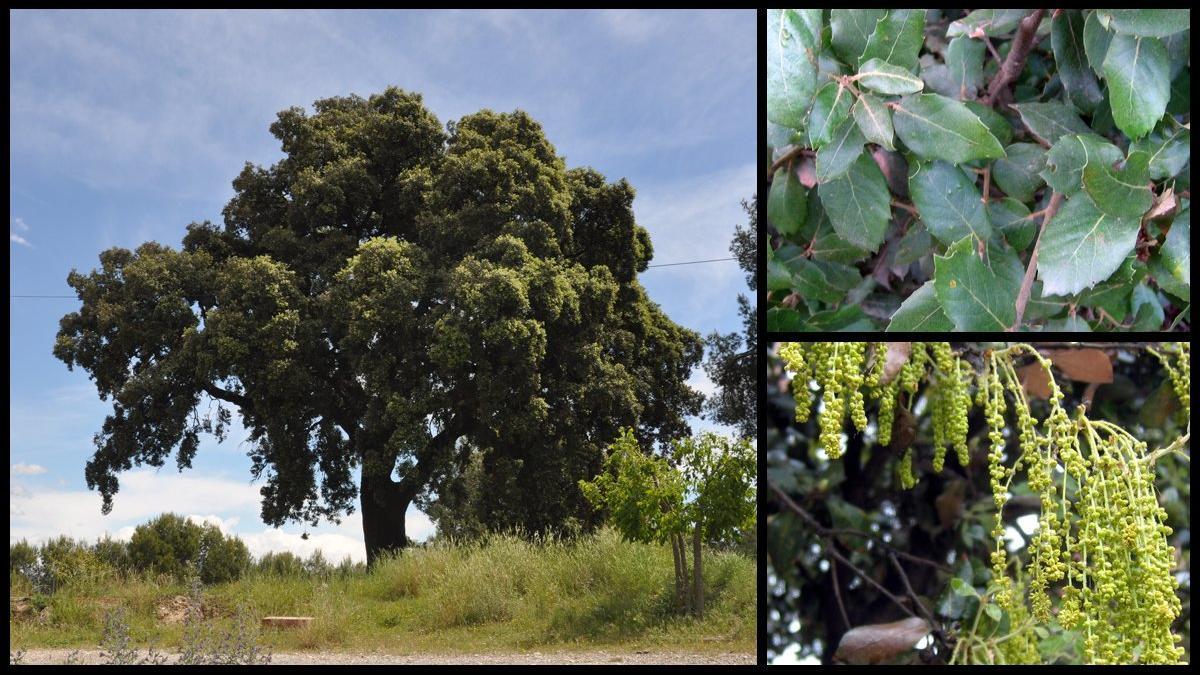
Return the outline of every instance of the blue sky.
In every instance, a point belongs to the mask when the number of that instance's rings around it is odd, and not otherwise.
[[[624,176],[639,190],[634,212],[652,234],[656,264],[725,257],[734,225],[746,221],[738,202],[751,196],[755,186],[757,31],[755,11],[494,12],[480,10],[420,12],[182,12],[16,11],[10,13],[10,279],[13,294],[69,295],[66,274],[95,268],[99,251],[112,246],[133,248],[147,239],[178,247],[188,222],[220,219],[220,210],[233,193],[229,183],[246,161],[268,165],[282,156],[268,128],[278,110],[335,95],[369,95],[392,85],[424,94],[426,105],[444,122],[484,108],[529,111],[571,166],[590,165],[614,180]],[[314,528],[303,542],[299,525],[273,530],[259,520],[259,485],[251,483],[242,436],[203,442],[192,471],[138,468],[124,474],[111,516],[100,516],[100,495],[87,491],[82,467],[92,453],[91,438],[109,410],[83,372],[70,372],[50,354],[59,317],[77,307],[75,300],[15,299],[10,301],[10,540],[65,534],[92,539],[106,531],[121,537],[158,512],[173,511],[215,522],[246,540],[253,553],[286,549],[305,554],[320,546],[330,558],[363,557],[359,518]],[[737,330],[735,295],[746,290],[736,263],[722,263],[651,269],[641,277],[650,294],[674,320],[701,332]],[[415,509],[409,513],[410,535],[429,535],[429,521]],[[693,385],[706,392],[712,385],[698,372]]]

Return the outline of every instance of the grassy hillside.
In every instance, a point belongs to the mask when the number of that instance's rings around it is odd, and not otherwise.
[[[618,644],[633,647],[754,651],[756,622],[756,560],[733,552],[706,552],[704,570],[709,599],[702,621],[673,612],[673,563],[669,547],[625,542],[609,530],[568,543],[533,544],[514,537],[493,537],[485,544],[436,544],[410,550],[382,563],[369,573],[359,570],[284,575],[252,571],[237,581],[201,588],[206,624],[219,631],[234,626],[239,609],[254,627],[260,617],[272,615],[313,616],[316,620],[304,630],[265,630],[258,639],[276,651],[310,650],[343,651],[377,649],[388,653],[441,652],[528,649],[545,646],[576,648]],[[101,640],[106,618],[121,607],[132,644],[174,651],[184,643],[185,624],[159,617],[175,598],[193,593],[185,583],[167,577],[106,575],[75,581],[50,595],[35,597],[37,607],[19,613],[10,608],[10,650],[43,647],[95,647]],[[11,578],[13,598],[35,595],[27,578],[14,572]]]

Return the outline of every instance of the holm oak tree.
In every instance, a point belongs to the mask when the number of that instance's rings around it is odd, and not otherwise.
[[[544,530],[571,516],[593,517],[575,482],[599,472],[603,448],[628,426],[646,443],[686,436],[686,416],[698,413],[702,397],[684,383],[703,353],[700,336],[674,323],[648,297],[636,279],[653,255],[648,233],[634,221],[632,187],[586,168],[569,169],[528,114],[482,111],[442,127],[418,95],[390,87],[383,94],[318,99],[314,115],[295,107],[281,112],[271,128],[285,156],[269,168],[247,164],[232,184],[236,194],[223,210],[223,227],[206,221],[188,226],[181,251],[153,242],[101,252],[99,270],[67,277],[83,306],[62,318],[54,356],[89,373],[102,399],[114,402],[86,468],[86,479],[110,511],[120,472],[142,464],[160,466],[173,451],[179,470],[190,467],[202,431],[224,438],[236,407],[248,432],[253,476],[262,479],[262,519],[270,525],[336,519],[360,503],[368,562],[407,544],[404,512],[473,446],[516,476],[495,489],[519,492],[522,523]]]

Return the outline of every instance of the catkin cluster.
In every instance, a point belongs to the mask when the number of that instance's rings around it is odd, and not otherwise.
[[[1144,444],[1113,423],[1088,419],[1082,406],[1071,413],[1063,406],[1065,395],[1052,375],[1052,363],[1030,345],[1019,344],[983,352],[980,369],[954,352],[949,343],[913,343],[902,367],[888,378],[888,343],[789,343],[779,350],[793,376],[797,421],[807,421],[815,390],[821,391],[818,444],[831,459],[841,457],[846,414],[860,432],[866,428],[865,401],[877,401],[877,443],[891,444],[897,404],[911,409],[922,392],[930,409],[934,471],[942,472],[946,451],[953,446],[961,466],[969,464],[968,416],[973,403],[981,408],[987,425],[988,472],[995,506],[992,598],[1013,616],[1027,611],[1036,623],[1047,626],[1056,615],[1062,628],[1079,630],[1084,660],[1089,663],[1175,663],[1184,653],[1170,627],[1181,610],[1173,572],[1175,552],[1166,539],[1171,532],[1155,491],[1153,459]],[[1010,577],[1002,514],[1019,469],[1025,468],[1027,486],[1041,500],[1038,527],[1028,543],[1025,582],[1018,588]],[[1186,342],[1149,350],[1160,360],[1185,411],[1190,417],[1190,350]],[[1014,362],[1038,363],[1048,374],[1049,396],[1040,423],[1032,410]],[[914,467],[918,446],[902,447],[896,472],[901,488],[910,489],[918,482]],[[1022,596],[1028,591],[1028,610]],[[1055,613],[1054,597],[1061,597]]]

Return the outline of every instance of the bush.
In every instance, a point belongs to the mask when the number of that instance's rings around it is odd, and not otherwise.
[[[67,586],[71,586],[82,589],[91,589],[115,573],[114,569],[99,558],[91,547],[85,543],[63,536],[45,542],[40,548],[39,553],[41,565],[36,574],[41,576],[39,592],[51,593]]]
[[[303,576],[305,572],[304,562],[299,556],[287,551],[282,552],[269,552],[259,559],[256,568],[259,573],[281,577],[296,576]]]
[[[166,574],[180,580],[185,580],[200,556],[202,545],[205,550],[204,561],[200,568],[200,579],[207,584],[224,582],[238,579],[250,563],[250,556],[245,544],[235,537],[226,537],[214,525],[193,523],[178,515],[168,513],[136,528],[129,545],[129,555],[134,568],[156,574]]]
[[[20,572],[37,563],[38,554],[37,548],[23,539],[15,543],[10,543],[10,571],[15,571]]]
[[[912,10],[772,9],[767,11],[767,116],[771,182],[766,211],[769,226],[767,327],[773,331],[1190,330],[1190,10]]]
[[[98,540],[93,548],[98,559],[120,573],[125,574],[133,570],[129,550],[129,543],[106,536]]]

